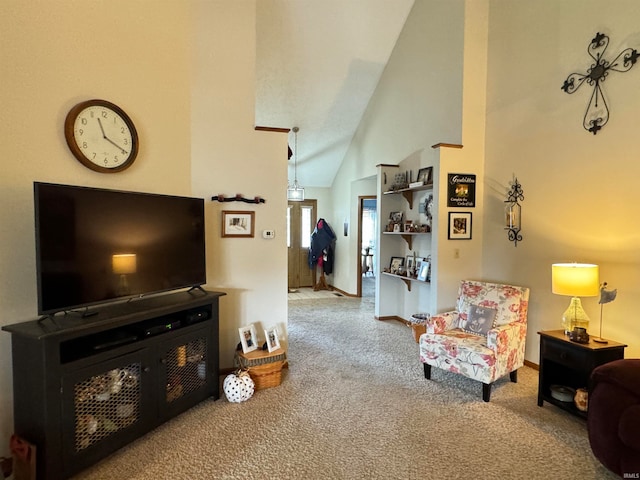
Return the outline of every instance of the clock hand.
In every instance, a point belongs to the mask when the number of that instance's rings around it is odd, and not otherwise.
[[[111,143],[111,144],[115,146],[122,151],[123,154],[127,154],[128,152],[124,149],[118,145],[110,139],[109,138],[105,136],[104,139]]]
[[[107,140],[110,143],[115,146],[122,151],[123,155],[129,153],[124,149],[118,145],[106,136],[102,123],[100,118],[97,118],[98,122],[103,135],[103,139]]]
[[[97,118],[97,120],[99,124],[104,139],[107,139],[104,129],[102,125],[101,120],[100,118]]]

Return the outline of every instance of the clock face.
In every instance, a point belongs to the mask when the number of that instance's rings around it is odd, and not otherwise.
[[[70,148],[75,157],[85,166],[95,171],[102,172],[117,172],[128,168],[135,160],[138,150],[138,138],[134,124],[125,112],[117,106],[104,100],[90,100],[81,103],[72,108],[67,116],[65,123],[65,137]]]

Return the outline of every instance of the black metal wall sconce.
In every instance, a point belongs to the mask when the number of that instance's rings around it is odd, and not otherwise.
[[[505,230],[507,230],[508,239],[513,242],[516,247],[518,242],[522,241],[523,237],[520,233],[521,227],[521,206],[518,202],[524,200],[523,190],[516,176],[513,181],[510,189],[507,193],[507,198],[505,201]]]

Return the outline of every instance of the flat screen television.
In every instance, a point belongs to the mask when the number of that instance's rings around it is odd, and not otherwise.
[[[49,315],[78,308],[139,296],[198,286],[206,283],[204,199],[196,198],[132,192],[34,182],[34,191],[38,309],[39,315]]]

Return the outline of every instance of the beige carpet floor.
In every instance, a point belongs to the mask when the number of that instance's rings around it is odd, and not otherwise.
[[[490,404],[481,401],[481,384],[434,368],[431,381],[426,380],[410,330],[397,322],[382,322],[374,320],[372,298],[337,297],[289,302],[289,367],[280,386],[256,392],[248,402],[233,405],[224,399],[205,401],[74,478],[91,480],[104,479],[437,479],[616,479],[591,454],[585,421],[569,415],[553,406],[537,407],[537,371],[522,367],[517,385],[502,379],[494,387]]]

